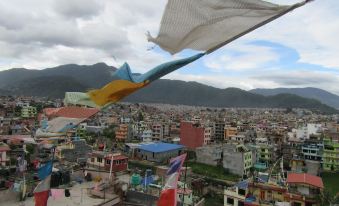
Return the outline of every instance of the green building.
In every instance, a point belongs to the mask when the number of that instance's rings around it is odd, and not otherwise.
[[[27,107],[22,107],[21,112],[21,117],[24,118],[32,118],[36,116],[37,115],[37,111],[36,107],[30,106],[25,106]]]
[[[259,147],[257,151],[258,153],[258,158],[260,162],[262,162],[271,163],[272,161],[273,152],[273,148],[272,147],[268,145],[262,144],[263,145],[259,145]]]
[[[339,171],[339,143],[337,142],[335,142],[329,139],[324,139],[323,161],[323,169],[326,171]]]
[[[274,150],[273,146],[266,144],[248,144],[247,147],[252,151],[255,161],[254,167],[257,169],[263,170],[267,168],[270,164],[274,162],[275,158],[274,154]]]

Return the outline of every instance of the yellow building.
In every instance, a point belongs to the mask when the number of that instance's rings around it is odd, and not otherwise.
[[[233,137],[237,135],[237,128],[235,127],[225,127],[224,130],[224,140],[229,140]]]
[[[37,115],[37,111],[35,107],[29,106],[25,106],[27,107],[23,107],[21,110],[21,117],[26,118],[32,118],[36,116]]]

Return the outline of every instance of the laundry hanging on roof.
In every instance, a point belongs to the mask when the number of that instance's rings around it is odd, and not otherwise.
[[[158,45],[163,49],[173,54],[177,53],[185,49],[192,49],[202,51],[209,53],[246,34],[287,13],[292,10],[301,6],[308,2],[309,0],[289,6],[283,6],[260,0],[196,0],[168,0],[161,22],[160,30],[158,36],[154,38],[149,33],[148,40]]]
[[[64,197],[64,191],[65,193],[64,189],[51,189],[51,196],[52,196],[54,200],[60,199],[60,198]]]
[[[171,61],[160,65],[141,75],[136,75],[132,73],[130,68],[127,62],[114,73],[114,78],[118,78],[118,80],[114,80],[100,89],[90,91],[86,93],[72,92],[66,92],[64,101],[65,105],[83,105],[100,108],[104,107],[112,103],[117,102],[130,94],[146,86],[151,82],[160,78],[167,74],[172,72],[198,59],[204,55],[204,53],[200,53],[193,56],[187,58]]]
[[[18,182],[20,183],[14,183],[13,186],[13,191],[16,192],[20,192],[20,190],[22,182]]]

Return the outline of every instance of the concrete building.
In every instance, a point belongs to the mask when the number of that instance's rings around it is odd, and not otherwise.
[[[153,140],[162,140],[164,137],[164,129],[163,125],[159,123],[156,123],[152,125],[152,132]]]
[[[224,206],[244,206],[245,204],[246,195],[249,193],[248,184],[247,182],[243,181],[238,183],[232,187],[230,187],[224,190]]]
[[[211,143],[212,133],[212,127],[205,127],[204,130],[204,145],[207,145]]]
[[[224,140],[228,141],[230,140],[238,134],[237,132],[237,128],[236,127],[226,126],[225,125],[224,132]]]
[[[262,165],[266,165],[266,167],[270,164],[274,162],[276,158],[275,155],[274,151],[274,147],[273,145],[265,144],[249,144],[245,145],[251,150],[254,155],[255,153],[255,157],[253,157],[255,161],[255,164]]]
[[[152,130],[144,130],[142,133],[141,138],[143,142],[151,142],[152,140],[153,135],[152,134]]]
[[[246,139],[246,136],[243,134],[238,134],[234,136],[231,136],[228,140],[228,141],[233,142],[240,143],[244,143]]]
[[[212,141],[215,142],[223,142],[224,138],[224,134],[225,122],[223,121],[215,121],[213,127],[214,133]]]
[[[137,122],[132,125],[133,135],[135,138],[140,137],[140,136],[144,131],[148,129],[148,125],[143,121],[138,121],[140,122]]]
[[[249,175],[250,169],[252,166],[253,161],[252,160],[252,152],[242,144],[237,145],[233,144],[226,144],[224,145],[223,146],[223,158],[222,162],[224,168],[229,170],[231,173],[239,175]]]
[[[312,160],[321,161],[322,159],[323,147],[324,147],[322,143],[312,142],[305,142],[302,146],[302,154],[305,160]]]
[[[190,149],[194,149],[198,147],[200,147],[204,145],[209,144],[211,135],[211,129],[210,127],[206,128],[201,127],[200,125],[196,125],[190,122],[181,122],[180,127],[180,143]]]
[[[324,188],[323,182],[321,178],[317,176],[312,175],[305,173],[289,173],[286,181],[288,185],[288,188],[289,192],[290,192],[303,195],[305,198],[314,199],[319,195],[321,194],[321,192]]]
[[[289,139],[288,142],[283,143],[282,146],[281,150],[284,162],[284,166],[287,167],[289,166],[291,160],[296,158],[298,157],[302,157],[301,148],[301,147],[303,143],[301,140],[294,138],[296,139]]]
[[[329,139],[324,139],[324,143],[323,158],[323,169],[327,171],[339,171],[339,143],[337,142],[335,142]]]
[[[32,118],[36,116],[37,114],[37,112],[36,107],[30,106],[24,106],[26,107],[22,107],[21,112],[21,117],[24,118]]]
[[[112,154],[113,156],[112,172],[117,172],[126,171],[128,168],[128,157],[125,156],[119,153],[107,153],[100,151],[92,151],[89,155],[88,159],[87,160],[87,164],[92,167],[100,169],[103,169],[107,171],[110,171],[111,166]]]
[[[58,159],[62,161],[65,160],[71,162],[86,162],[88,157],[88,154],[92,151],[92,147],[86,144],[86,141],[77,137],[74,137],[72,141],[63,145],[56,146],[56,150],[55,154]]]
[[[209,165],[216,166],[222,163],[222,152],[223,150],[222,145],[207,145],[205,146],[196,148],[196,160],[197,162]]]
[[[9,162],[10,160],[7,154],[10,150],[9,146],[7,144],[0,142],[0,165],[3,167],[9,166]]]
[[[322,131],[322,125],[320,124],[308,124],[305,126],[303,126],[297,129],[293,129],[291,134],[290,132],[289,135],[294,137],[298,139],[304,139],[302,140],[310,139],[310,136],[315,135],[320,135],[320,134]]]
[[[141,144],[139,145],[137,150],[136,157],[140,159],[145,160],[156,162],[162,162],[170,160],[170,159],[179,155],[183,152],[184,147],[183,145],[173,144],[159,142],[157,143],[149,143]]]
[[[131,131],[130,130],[129,125],[125,124],[120,124],[118,129],[115,133],[116,135],[116,139],[120,141],[124,141],[128,139],[130,139],[131,135]]]

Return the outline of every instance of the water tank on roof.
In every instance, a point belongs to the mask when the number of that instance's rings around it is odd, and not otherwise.
[[[131,177],[131,184],[135,186],[140,184],[141,178],[139,174],[133,174]]]

